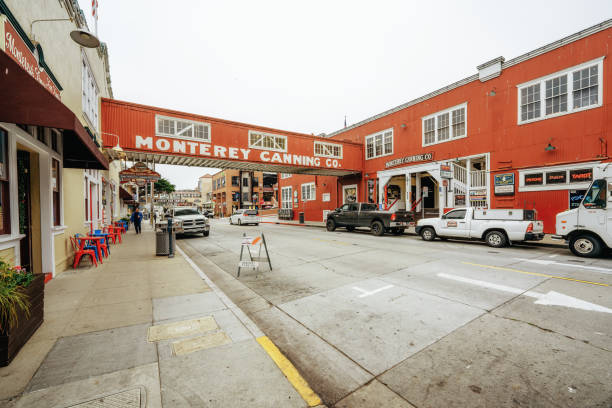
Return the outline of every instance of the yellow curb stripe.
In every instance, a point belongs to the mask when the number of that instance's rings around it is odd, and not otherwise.
[[[290,361],[285,357],[271,340],[267,336],[263,336],[256,339],[257,341],[268,354],[300,395],[310,407],[313,407],[322,404],[321,400],[315,392],[310,387],[304,378],[299,373]]]
[[[604,283],[600,283],[575,279],[557,276],[539,273],[533,272],[524,271],[516,269],[496,266],[487,265],[479,264],[468,262],[463,261],[462,263],[464,264],[486,268],[515,272],[523,274],[538,276],[576,282],[588,284],[608,287],[609,285]]]

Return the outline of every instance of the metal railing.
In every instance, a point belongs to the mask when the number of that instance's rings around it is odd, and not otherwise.
[[[486,188],[487,184],[487,172],[485,171],[471,171],[470,174],[470,186],[473,188]]]

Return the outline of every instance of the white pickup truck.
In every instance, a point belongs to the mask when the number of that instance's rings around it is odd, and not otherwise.
[[[438,218],[426,218],[418,221],[416,227],[416,233],[420,235],[423,240],[431,241],[438,237],[442,239],[452,238],[484,240],[489,246],[497,248],[503,247],[515,241],[540,240],[544,237],[542,221],[536,221],[536,210],[508,209],[487,209],[464,208],[452,210]]]

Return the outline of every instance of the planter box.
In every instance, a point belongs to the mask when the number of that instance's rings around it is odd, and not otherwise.
[[[18,325],[0,332],[0,367],[7,366],[15,357],[19,351],[35,332],[42,323],[44,315],[44,274],[37,274],[29,286],[24,291],[28,297],[30,302],[30,315],[27,319],[23,311],[19,311]]]

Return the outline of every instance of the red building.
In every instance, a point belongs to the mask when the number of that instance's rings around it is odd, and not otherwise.
[[[548,234],[554,231],[554,214],[569,208],[590,184],[594,164],[609,160],[607,146],[612,126],[612,114],[610,107],[612,66],[607,57],[612,44],[612,19],[509,60],[500,57],[478,66],[477,73],[433,92],[328,135],[329,141],[349,141],[364,144],[363,171],[360,176],[332,177],[295,175],[280,179],[281,206],[293,207],[295,219],[302,210],[308,220],[324,220],[325,212],[351,200],[374,202],[385,208],[405,208],[439,214],[446,208],[469,206],[497,208],[536,208]]]

